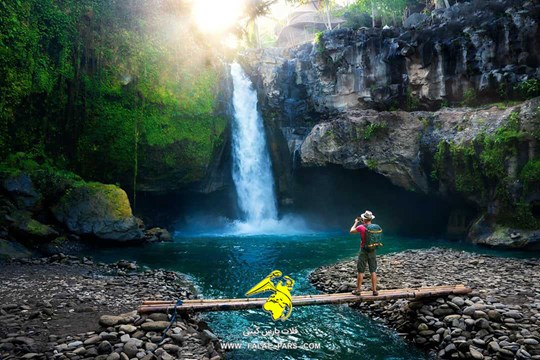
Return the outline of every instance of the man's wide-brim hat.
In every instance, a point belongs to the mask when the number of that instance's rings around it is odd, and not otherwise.
[[[373,220],[375,217],[371,211],[367,211],[367,210],[362,214],[361,215],[361,219],[364,220]]]

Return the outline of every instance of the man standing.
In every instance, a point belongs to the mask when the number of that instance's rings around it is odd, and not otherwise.
[[[379,241],[382,231],[379,225],[371,223],[375,217],[372,212],[367,210],[358,218],[356,218],[354,223],[350,230],[351,235],[352,234],[360,233],[361,239],[360,251],[358,255],[357,268],[357,283],[356,288],[352,293],[356,295],[360,295],[361,287],[367,263],[371,275],[372,292],[374,296],[378,296],[377,287],[377,277],[376,273],[377,267],[376,252],[375,248],[382,245]]]

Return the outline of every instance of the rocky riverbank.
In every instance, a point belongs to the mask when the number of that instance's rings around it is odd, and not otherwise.
[[[210,330],[205,322],[193,317],[179,317],[163,338],[162,333],[170,323],[166,314],[138,315],[135,309],[145,299],[187,299],[195,297],[192,285],[182,274],[170,271],[142,269],[134,262],[122,261],[112,264],[95,263],[90,258],[79,258],[60,254],[40,259],[23,259],[10,262],[0,262],[0,276],[2,283],[0,290],[0,359],[99,359],[104,360],[133,359],[218,359],[222,357],[218,339]]]
[[[415,250],[380,256],[378,274],[380,281],[380,289],[444,285],[461,283],[474,289],[470,296],[452,296],[428,300],[422,302],[403,299],[391,301],[358,304],[353,306],[397,330],[399,334],[438,358],[511,359],[540,359],[540,285],[538,281],[540,273],[540,260],[501,258],[438,248],[426,250]],[[354,289],[356,274],[356,260],[350,260],[319,268],[310,274],[310,279],[316,288],[328,293],[344,292]],[[364,288],[369,285],[365,280]]]

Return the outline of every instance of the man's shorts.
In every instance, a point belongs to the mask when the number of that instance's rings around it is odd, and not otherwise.
[[[358,273],[364,273],[366,268],[366,263],[369,267],[369,272],[371,273],[376,272],[377,269],[376,250],[370,251],[361,250],[358,255],[357,268]]]

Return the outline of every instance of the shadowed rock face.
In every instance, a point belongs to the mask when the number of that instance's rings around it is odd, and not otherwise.
[[[351,169],[368,168],[388,178],[393,184],[406,189],[441,196],[448,199],[462,198],[486,215],[471,228],[470,241],[496,246],[519,247],[538,243],[538,234],[519,230],[524,227],[535,227],[516,221],[507,228],[493,225],[518,203],[533,205],[540,197],[538,190],[524,184],[522,172],[527,163],[538,160],[538,144],[537,139],[540,123],[540,98],[536,98],[504,110],[494,106],[479,109],[463,108],[451,109],[447,108],[434,112],[379,112],[372,110],[351,110],[334,117],[332,121],[325,121],[314,126],[303,142],[299,151],[302,166],[324,166],[335,164]],[[504,151],[493,165],[490,156],[498,156],[497,146]],[[507,135],[516,137],[510,141],[503,135],[514,125],[514,129]],[[494,165],[497,169],[495,174],[489,171]],[[511,123],[518,118],[519,125]]]
[[[332,120],[315,125],[301,145],[300,154],[303,166],[324,166],[328,164],[338,164],[350,169],[368,168],[387,177],[396,185],[407,189],[425,192],[438,191],[446,195],[453,190],[450,184],[439,184],[431,180],[432,158],[442,140],[451,142],[458,146],[467,146],[481,136],[490,136],[506,125],[511,114],[520,113],[520,125],[523,132],[531,134],[537,130],[537,108],[540,104],[540,99],[538,98],[504,110],[493,106],[480,109],[460,108],[455,109],[447,108],[434,112],[406,112],[402,111],[390,112],[379,112],[372,110],[352,110],[339,115]],[[533,136],[523,138],[521,146],[530,149],[532,159],[536,154],[536,142]],[[522,167],[529,159],[527,150],[527,156],[520,158],[517,167]],[[482,200],[471,196],[470,201],[482,204]]]
[[[381,110],[401,107],[431,109],[438,107],[443,102],[457,102],[462,100],[465,94],[476,94],[484,100],[510,95],[514,84],[532,77],[539,77],[540,52],[539,48],[540,30],[538,25],[540,16],[540,5],[530,2],[508,0],[500,2],[477,1],[459,4],[448,9],[435,11],[432,18],[416,29],[362,29],[358,31],[344,29],[325,33],[317,44],[308,43],[292,49],[268,49],[248,54],[246,64],[259,79],[260,90],[265,94],[267,108],[284,112],[286,119],[295,118],[307,119],[312,111],[321,112],[343,111],[352,108],[372,108]]]

